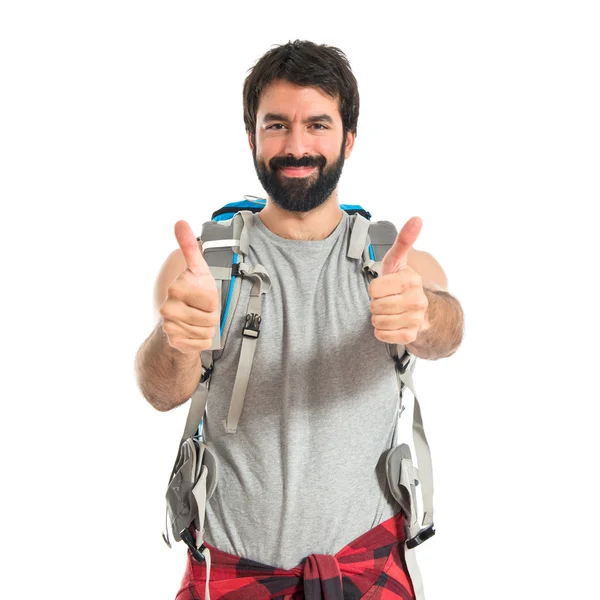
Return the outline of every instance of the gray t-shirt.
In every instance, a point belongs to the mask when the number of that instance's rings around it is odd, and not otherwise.
[[[389,492],[385,476],[385,455],[394,442],[400,407],[398,384],[392,359],[385,344],[374,337],[366,276],[361,272],[360,261],[347,258],[351,219],[346,212],[328,239],[313,241],[286,240],[269,231],[256,213],[250,238],[249,265],[264,265],[271,279],[271,290],[263,296],[261,329],[237,434],[227,434],[224,428],[241,349],[241,335],[253,280],[244,280],[225,350],[215,363],[210,386],[204,429],[205,441],[217,452],[220,468],[219,485],[207,505],[205,541],[221,550],[284,569],[295,567],[311,554],[335,554],[348,543],[398,512],[400,508]]]

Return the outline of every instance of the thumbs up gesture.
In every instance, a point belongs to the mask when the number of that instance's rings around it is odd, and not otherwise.
[[[159,310],[163,320],[162,327],[171,346],[185,354],[198,353],[211,348],[215,329],[219,324],[218,304],[219,300],[216,283],[204,258],[196,238],[187,222],[179,220],[175,225],[175,235],[187,267],[168,287],[167,296]]]
[[[369,284],[369,294],[372,299],[370,306],[376,338],[383,342],[405,345],[415,341],[420,331],[429,328],[429,324],[426,320],[426,313],[428,306],[428,300],[423,288],[421,276],[407,264],[408,255],[422,228],[422,220],[418,217],[412,217],[402,228],[393,245],[383,258],[379,276]]]

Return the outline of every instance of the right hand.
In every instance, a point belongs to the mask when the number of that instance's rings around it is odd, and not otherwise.
[[[195,354],[211,348],[216,326],[219,326],[219,315],[218,308],[219,298],[216,283],[205,260],[192,230],[186,221],[178,221],[175,225],[175,235],[187,267],[168,287],[167,296],[159,310],[163,320],[162,327],[171,346],[185,354]]]

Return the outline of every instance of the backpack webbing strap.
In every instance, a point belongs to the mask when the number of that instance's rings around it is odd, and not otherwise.
[[[200,241],[212,274],[215,278],[220,296],[220,311],[224,309],[224,296],[229,289],[232,273],[232,262],[234,253],[240,254],[243,261],[237,264],[240,275],[256,280],[250,294],[239,363],[233,390],[228,417],[225,422],[226,431],[232,433],[236,432],[242,409],[254,356],[261,318],[261,305],[262,295],[270,290],[270,279],[265,268],[260,265],[251,268],[244,260],[248,257],[250,233],[253,227],[253,213],[249,211],[240,211],[230,220],[217,223],[209,222],[204,224]],[[203,368],[202,379],[192,396],[192,400],[184,432],[183,440],[195,433],[205,412],[213,360],[213,351],[222,350],[222,341],[217,327],[211,349],[201,353]]]
[[[397,379],[409,388],[414,397],[413,418],[413,438],[418,464],[418,469],[413,465],[410,448],[407,444],[401,444],[391,449],[386,458],[386,474],[389,488],[401,507],[406,517],[406,540],[404,546],[405,561],[415,594],[415,600],[425,600],[422,578],[416,559],[416,547],[435,533],[433,522],[433,482],[430,451],[424,431],[421,412],[412,377],[412,372],[416,362],[414,355],[409,355],[409,362],[396,369]],[[416,491],[416,485],[420,485],[423,504],[423,519],[419,524]]]
[[[369,227],[371,223],[363,217],[357,215],[354,217],[347,255],[350,259],[360,259],[363,255],[365,248],[365,243],[367,246],[367,250],[370,243],[369,238]]]
[[[386,344],[389,352],[394,360],[400,390],[404,384],[414,396],[413,422],[412,427],[414,445],[417,456],[418,471],[412,463],[409,447],[405,444],[392,448],[388,454],[389,463],[387,472],[388,484],[407,517],[407,539],[405,545],[405,558],[417,600],[424,600],[424,594],[422,580],[414,553],[416,546],[433,534],[433,478],[430,449],[425,435],[421,411],[411,372],[414,368],[416,359],[402,344]],[[370,222],[357,213],[353,218],[352,233],[348,250],[348,257],[362,257],[362,267],[369,283],[379,275],[382,261],[387,251],[393,244],[397,236],[396,227],[388,221]],[[420,484],[423,503],[423,520],[419,525],[415,493],[415,483]],[[404,489],[404,493],[398,493],[398,485]],[[392,460],[394,456],[398,459],[400,453],[402,460]],[[357,250],[362,247],[362,254]],[[408,456],[402,455],[407,450]]]
[[[413,422],[413,439],[417,456],[419,471],[419,479],[423,501],[423,510],[422,529],[429,528],[433,523],[433,478],[431,456],[430,450],[424,430],[420,404],[414,386],[411,370],[408,367],[403,373],[397,370],[398,377],[410,390],[414,397]]]
[[[239,271],[244,277],[253,278],[254,282],[249,299],[245,325],[242,333],[243,338],[239,361],[227,419],[223,422],[227,433],[236,433],[244,402],[255,352],[256,344],[260,332],[262,295],[270,290],[271,284],[270,279],[264,267],[257,265],[251,269],[246,263],[239,263]]]
[[[256,339],[258,338],[261,318],[262,276],[266,278],[266,293],[270,286],[270,281],[263,266],[253,270],[244,262],[247,258],[249,253],[249,236],[254,224],[252,211],[247,210],[240,210],[234,216],[236,246],[232,247],[232,251],[241,255],[238,265],[238,271],[241,276],[255,279],[249,298],[245,325],[242,334],[243,338],[234,385],[227,418],[223,423],[226,431],[231,434],[236,432],[242,410],[256,347]]]
[[[191,403],[175,463],[170,477],[167,493],[167,516],[171,515],[172,528],[176,541],[183,539],[181,533],[190,526],[193,521],[196,525],[196,548],[200,548],[203,542],[206,501],[215,490],[218,480],[218,462],[213,452],[195,437],[196,431],[205,411],[208,393],[209,375],[212,365],[212,351],[205,351],[200,353],[203,367],[203,373],[199,384],[193,394]],[[164,541],[171,547],[167,525],[163,534]],[[190,501],[189,492],[193,496],[194,502]]]
[[[191,397],[191,402],[181,442],[195,434],[203,417],[206,408],[209,386],[209,381],[213,363],[211,350],[200,352],[200,356],[203,368],[200,382]]]
[[[400,444],[389,451],[386,458],[386,474],[390,491],[401,507],[406,517],[406,541],[404,545],[405,560],[414,591],[416,600],[424,600],[424,593],[421,575],[415,556],[415,547],[407,542],[418,536],[420,529],[418,518],[416,487],[420,479],[419,472],[412,462],[410,447],[406,444]]]
[[[395,360],[398,379],[410,390],[414,397],[413,426],[413,436],[421,480],[424,513],[423,527],[427,527],[433,523],[433,480],[430,449],[425,435],[420,406],[409,366],[414,367],[416,357],[408,352],[404,346],[397,344],[387,344],[393,359],[408,357],[404,362]],[[397,235],[395,228],[391,223],[384,221],[371,223],[358,214],[354,216],[355,222],[361,220],[365,222],[360,229],[360,235],[363,239],[363,256],[364,266],[369,280],[379,275],[382,260],[387,250],[393,243]],[[373,245],[376,261],[370,259],[369,244]],[[365,224],[370,226],[367,234],[363,233]],[[399,354],[399,349],[403,350],[403,356]]]
[[[239,246],[239,251],[246,259],[249,252],[249,241],[250,233],[253,227],[254,227],[253,214],[251,211],[246,210],[238,212],[243,223],[240,235],[239,236],[240,241]]]

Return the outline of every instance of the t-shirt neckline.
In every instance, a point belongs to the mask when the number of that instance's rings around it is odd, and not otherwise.
[[[255,227],[271,241],[279,244],[292,246],[294,245],[301,246],[306,249],[311,248],[320,248],[327,247],[334,244],[341,234],[348,217],[347,212],[342,212],[341,218],[336,227],[329,236],[321,240],[295,240],[281,237],[270,230],[261,220],[258,213],[253,214],[254,223]]]

